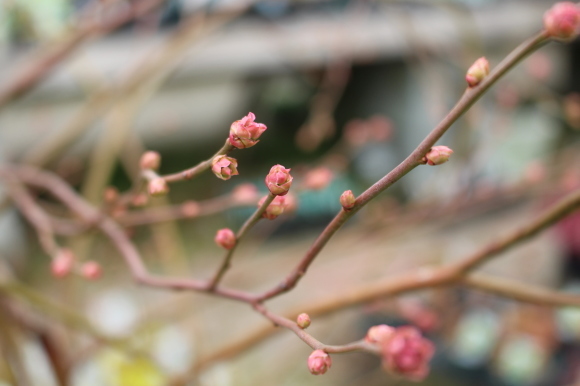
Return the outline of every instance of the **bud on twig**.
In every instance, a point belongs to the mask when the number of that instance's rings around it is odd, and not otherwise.
[[[84,263],[82,267],[81,268],[81,273],[84,278],[90,280],[96,280],[100,277],[102,272],[101,267],[97,262],[93,261],[89,261],[85,263]]]
[[[143,153],[140,159],[140,166],[141,170],[158,170],[160,166],[161,158],[160,154],[158,152],[152,151],[145,151],[147,152]]]
[[[469,68],[466,74],[465,78],[470,88],[471,87],[475,87],[488,75],[490,70],[488,61],[485,57],[481,57],[474,62]]]
[[[54,277],[59,278],[63,278],[67,276],[71,271],[73,267],[74,263],[74,255],[71,250],[64,248],[58,251],[56,255],[53,259],[51,263],[51,272]]]
[[[231,249],[235,246],[236,242],[236,237],[233,231],[229,228],[225,228],[217,231],[216,235],[214,239],[217,245],[225,249]]]
[[[340,199],[339,199],[342,206],[345,211],[347,211],[353,208],[355,204],[356,200],[356,198],[351,190],[347,190],[341,194]]]
[[[148,190],[150,195],[156,197],[165,195],[169,192],[169,188],[166,182],[163,178],[159,177],[151,180],[148,184]]]
[[[270,220],[274,219],[283,213],[286,207],[286,196],[276,196],[274,199],[266,209],[262,215],[263,218]],[[260,207],[262,206],[267,198],[267,196],[260,199],[257,206]]]
[[[237,121],[232,124],[230,130],[229,141],[231,145],[239,149],[247,148],[255,145],[258,141],[258,139],[267,128],[264,124],[254,122],[255,118],[254,114],[250,112],[248,115]]]
[[[434,353],[434,345],[428,340],[423,338],[419,330],[411,326],[403,326],[395,329],[391,337],[382,343],[382,353],[383,367],[388,371],[395,374],[400,375],[415,381],[419,381],[425,378],[429,372],[429,367],[428,363]]]
[[[266,186],[273,195],[282,196],[286,195],[288,192],[292,183],[293,178],[289,173],[291,169],[286,169],[281,165],[274,165],[271,169],[268,175],[266,176],[265,181]]]
[[[453,150],[446,146],[433,146],[423,159],[423,162],[429,165],[433,166],[442,164],[448,161],[450,157],[453,153]]]
[[[237,160],[231,157],[228,157],[224,155],[220,155],[213,158],[212,163],[212,170],[215,175],[219,178],[223,180],[230,180],[231,176],[238,175],[237,166]]]
[[[573,39],[578,33],[580,29],[580,7],[572,2],[561,2],[556,4],[544,14],[543,22],[546,32],[553,38],[565,40]]]
[[[331,366],[332,362],[330,357],[327,353],[322,350],[314,350],[310,355],[307,362],[309,370],[313,375],[320,375],[325,373]]]
[[[382,323],[381,325],[372,326],[367,332],[365,339],[368,343],[376,344],[380,344],[386,341],[392,336],[395,331],[395,328]]]
[[[305,329],[310,326],[311,322],[311,320],[308,314],[304,313],[300,313],[302,314],[298,315],[296,322],[298,326],[302,329]]]

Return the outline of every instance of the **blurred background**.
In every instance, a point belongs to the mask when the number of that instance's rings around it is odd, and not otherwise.
[[[481,55],[494,66],[522,41],[542,28],[542,16],[554,1],[445,0],[429,1],[270,0],[254,2],[238,0],[158,0],[147,10],[116,24],[107,22],[144,4],[146,0],[0,0],[0,93],[30,65],[78,40],[41,82],[0,106],[0,161],[36,165],[59,174],[92,203],[120,220],[154,273],[209,278],[223,255],[212,239],[219,228],[237,229],[254,210],[258,192],[266,193],[263,178],[273,164],[293,168],[296,209],[271,222],[262,220],[240,247],[224,284],[253,291],[265,290],[284,278],[340,207],[338,198],[345,189],[359,194],[402,161],[449,110],[465,90],[465,70]],[[327,344],[343,344],[362,338],[372,324],[416,325],[437,344],[437,352],[424,385],[545,386],[580,384],[580,310],[524,304],[458,286],[421,291],[346,308],[328,306],[328,301],[403,272],[457,260],[527,223],[558,198],[580,186],[580,43],[551,43],[526,59],[489,91],[438,143],[455,149],[450,162],[436,168],[418,167],[356,216],[335,236],[294,291],[267,303],[274,311],[293,316],[308,309],[314,320],[309,332]],[[135,286],[117,251],[95,231],[58,239],[82,260],[97,260],[103,267],[103,278],[93,283],[76,276],[57,281],[50,274],[50,259],[39,247],[34,230],[4,197],[0,217],[0,331],[0,385],[148,386],[155,385],[410,385],[381,371],[380,359],[364,353],[333,355],[333,368],[318,378],[308,372],[305,361],[311,350],[289,331],[276,329],[246,305],[193,293],[174,293]],[[128,191],[139,178],[138,157],[148,149],[162,154],[161,174],[178,172],[212,156],[223,144],[232,122],[252,111],[268,128],[257,146],[232,154],[238,159],[240,175],[224,182],[207,173],[192,181],[173,184],[167,197],[150,199],[146,206],[117,206],[105,199],[113,190]],[[546,233],[483,266],[482,272],[546,287],[580,293],[580,215],[573,215]],[[53,198],[35,191],[38,201],[49,214],[72,219]],[[152,223],[150,213],[170,213],[160,223]]]

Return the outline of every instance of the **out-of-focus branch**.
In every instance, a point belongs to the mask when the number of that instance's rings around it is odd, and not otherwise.
[[[8,76],[1,83],[5,85],[0,91],[0,108],[26,92],[46,76],[83,43],[90,38],[107,33],[136,18],[141,17],[163,3],[166,0],[145,0],[137,2],[132,2],[130,7],[119,7],[120,11],[106,19],[95,23],[86,23],[78,27],[61,41],[37,53],[28,59],[24,67],[19,66],[15,73]]]

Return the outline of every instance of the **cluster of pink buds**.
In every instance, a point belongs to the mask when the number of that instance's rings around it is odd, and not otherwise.
[[[233,146],[239,149],[247,148],[255,145],[258,141],[258,139],[267,128],[264,124],[255,122],[255,116],[251,111],[248,115],[233,123],[230,128],[229,143]]]
[[[410,326],[403,326],[397,328],[385,325],[372,326],[367,333],[365,340],[369,343],[380,346],[383,366],[386,370],[394,374],[402,376],[414,381],[419,381],[425,378],[429,372],[429,362],[434,353],[434,345],[428,340],[423,337],[417,328]]]
[[[217,231],[216,235],[214,239],[217,245],[225,249],[229,250],[233,248],[236,244],[236,237],[233,231],[229,228],[225,228]]]
[[[433,146],[423,159],[423,163],[433,166],[442,164],[448,161],[450,157],[453,153],[453,150],[446,146]]]
[[[544,27],[549,36],[556,39],[569,40],[577,36],[580,30],[580,7],[572,2],[561,2],[556,4],[544,14]]]
[[[231,176],[238,175],[237,166],[237,160],[231,157],[228,157],[224,155],[220,155],[213,158],[211,168],[213,173],[219,178],[223,180],[230,180]]]
[[[469,68],[467,72],[465,77],[466,81],[470,87],[474,87],[480,84],[480,83],[489,73],[490,69],[488,60],[484,57],[481,57],[474,62]]]
[[[279,196],[283,196],[287,194],[292,184],[293,178],[290,174],[291,169],[287,169],[281,165],[274,165],[271,169],[265,179],[265,183],[270,192],[274,195]]]
[[[272,220],[276,218],[284,212],[288,205],[287,200],[287,196],[276,196],[274,199],[266,209],[263,214],[262,217],[267,219]],[[267,198],[267,196],[262,197],[258,203],[258,207],[262,206]]]
[[[320,375],[325,373],[331,367],[332,361],[330,357],[327,353],[319,349],[312,352],[308,358],[307,364],[310,372],[314,375]]]

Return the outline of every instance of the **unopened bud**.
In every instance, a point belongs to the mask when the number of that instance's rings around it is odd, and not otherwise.
[[[84,278],[90,280],[95,280],[99,279],[102,273],[101,265],[94,261],[89,261],[85,263],[84,263],[81,268],[81,273]]]
[[[73,267],[74,263],[74,255],[71,250],[64,248],[58,251],[56,255],[53,259],[51,263],[51,272],[54,277],[58,278],[62,278],[68,275],[71,271]]]
[[[286,196],[276,196],[266,209],[261,216],[267,219],[272,220],[276,218],[284,212],[286,207]],[[262,206],[267,198],[266,196],[260,199],[258,203],[258,207]]]
[[[470,88],[471,87],[475,87],[488,75],[490,70],[488,61],[485,57],[481,57],[474,62],[469,68],[466,74],[465,78]]]
[[[289,173],[291,169],[287,169],[280,165],[274,165],[271,169],[268,175],[266,176],[265,181],[267,187],[272,194],[279,196],[283,196],[287,194],[293,181],[293,177]]]
[[[351,190],[347,190],[341,194],[340,199],[339,199],[343,209],[347,211],[353,208],[355,204],[356,200],[356,198]]]
[[[215,175],[219,178],[223,180],[230,180],[231,176],[238,175],[237,166],[237,160],[231,157],[228,157],[224,155],[220,155],[213,158],[212,163],[212,170]]]
[[[434,353],[434,345],[428,340],[423,338],[419,330],[411,326],[403,326],[395,329],[391,337],[382,343],[382,352],[383,366],[387,371],[414,381],[419,381],[425,378],[429,372],[429,362]]]
[[[159,153],[155,151],[145,151],[147,152],[143,153],[140,159],[140,166],[141,170],[148,170],[146,169],[154,170],[158,170],[160,166],[161,161],[161,157]]]
[[[103,198],[106,204],[111,204],[118,200],[119,196],[119,194],[118,189],[112,186],[106,187],[103,193]]]
[[[201,211],[200,206],[197,202],[190,200],[189,201],[185,201],[181,206],[181,210],[184,216],[190,218],[197,217]]]
[[[232,249],[236,244],[236,237],[233,231],[229,228],[225,228],[217,231],[216,235],[214,239],[217,245],[225,249]]]
[[[385,324],[380,325],[372,326],[367,332],[365,339],[368,343],[376,344],[377,343],[379,344],[384,342],[391,337],[395,330],[395,328]]]
[[[247,148],[253,146],[259,141],[258,139],[267,128],[264,124],[254,122],[255,118],[254,114],[250,112],[248,115],[237,121],[232,124],[230,130],[229,141],[231,145],[239,149]]]
[[[305,189],[314,190],[320,190],[324,189],[329,185],[333,178],[333,174],[331,170],[326,167],[319,167],[309,171],[305,176],[304,187]]]
[[[166,182],[163,178],[159,177],[151,180],[148,184],[148,190],[150,195],[156,197],[165,195],[169,192],[169,188]]]
[[[544,15],[544,27],[547,33],[552,37],[557,39],[568,40],[573,39],[578,34],[580,27],[580,7],[572,2],[560,2],[552,6]]]
[[[302,329],[305,329],[310,326],[311,322],[311,320],[308,314],[304,313],[300,313],[302,314],[298,315],[296,322],[298,326]]]
[[[429,165],[433,166],[442,164],[448,161],[450,157],[453,153],[453,150],[446,146],[435,146],[424,156],[423,162]]]
[[[331,366],[332,362],[330,357],[327,353],[322,350],[314,350],[310,355],[307,362],[309,370],[313,375],[320,375],[325,373]]]

